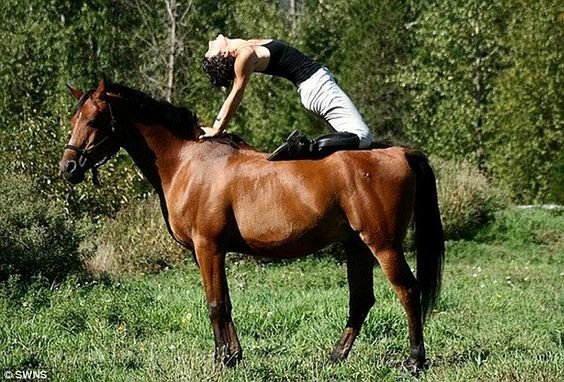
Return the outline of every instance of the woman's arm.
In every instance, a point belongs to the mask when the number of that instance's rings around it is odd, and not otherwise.
[[[234,68],[235,74],[232,88],[228,96],[225,100],[212,126],[212,129],[206,129],[206,134],[200,137],[203,138],[222,134],[234,115],[243,98],[245,89],[256,66],[258,58],[251,47],[244,47],[239,51],[234,64]]]

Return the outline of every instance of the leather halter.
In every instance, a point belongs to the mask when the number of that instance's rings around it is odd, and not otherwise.
[[[93,178],[92,178],[94,185],[98,186],[100,184],[98,176],[98,168],[107,162],[111,157],[111,155],[106,155],[102,157],[102,159],[97,162],[93,159],[95,151],[99,148],[107,141],[113,138],[113,139],[118,140],[115,134],[117,126],[117,123],[114,115],[112,111],[111,104],[106,100],[108,107],[110,115],[110,124],[111,132],[94,145],[88,148],[81,148],[77,146],[68,144],[64,148],[77,152],[79,156],[78,160],[79,164],[82,157],[92,164],[91,171],[92,169]]]

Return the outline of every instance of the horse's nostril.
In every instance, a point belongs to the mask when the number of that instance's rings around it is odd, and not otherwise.
[[[65,160],[60,162],[59,167],[61,176],[66,180],[74,184],[78,184],[84,180],[84,173],[81,169],[77,161],[73,160],[67,161]]]
[[[77,165],[75,161],[69,161],[65,164],[64,168],[64,172],[69,173],[69,174],[75,171],[77,167]]]

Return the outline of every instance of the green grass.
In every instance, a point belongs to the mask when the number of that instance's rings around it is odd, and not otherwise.
[[[82,284],[74,277],[57,286],[6,284],[0,288],[0,372],[29,369],[46,370],[52,381],[164,381],[175,380],[198,381],[408,381],[414,379],[401,370],[401,364],[408,354],[408,340],[404,313],[388,282],[378,269],[375,273],[376,302],[347,362],[336,365],[327,364],[327,359],[346,319],[348,298],[344,265],[327,256],[315,257],[284,263],[258,263],[247,257],[231,256],[228,273],[234,307],[234,317],[246,359],[235,369],[223,370],[215,366],[213,360],[213,339],[198,271],[190,259],[178,268],[152,275],[127,276],[120,279]],[[503,213],[473,241],[448,242],[442,299],[426,328],[426,342],[430,367],[420,380],[432,381],[564,381],[564,325],[562,287],[564,279],[564,217],[561,212],[513,211]]]

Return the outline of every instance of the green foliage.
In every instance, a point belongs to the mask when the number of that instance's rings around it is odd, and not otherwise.
[[[488,167],[498,183],[506,185],[517,202],[557,201],[558,196],[548,191],[559,187],[557,168],[562,166],[562,154],[564,139],[564,122],[562,113],[564,109],[564,85],[561,74],[564,69],[564,18],[561,12],[561,3],[553,0],[544,0],[530,4],[525,2],[509,3],[511,11],[516,17],[508,26],[506,44],[507,55],[504,59],[506,68],[495,81],[495,89],[492,96],[493,104],[488,114],[487,125],[489,162]]]
[[[457,158],[464,157],[476,163],[484,160],[483,156],[484,144],[481,130],[485,111],[489,104],[488,98],[492,85],[491,81],[498,72],[501,52],[499,48],[500,38],[504,35],[503,8],[499,3],[480,0],[474,0],[462,3],[455,1],[439,1],[424,5],[420,2],[412,2],[416,19],[406,25],[411,35],[410,43],[411,57],[406,66],[398,73],[399,79],[410,97],[409,107],[404,117],[407,137],[428,152],[447,158]]]
[[[120,6],[104,0],[77,3],[68,1],[34,2],[24,5],[12,0],[0,3],[0,13],[5,21],[0,27],[4,38],[0,40],[0,81],[3,85],[0,89],[0,141],[7,143],[0,146],[0,159],[12,173],[26,172],[39,184],[39,192],[48,197],[66,200],[71,212],[86,211],[94,215],[113,213],[124,202],[135,196],[140,190],[144,190],[139,174],[132,168],[128,159],[115,161],[102,170],[106,189],[94,189],[90,184],[72,188],[58,180],[58,164],[64,145],[68,139],[70,111],[75,102],[68,93],[65,83],[84,88],[91,88],[99,78],[101,72],[114,73],[107,68],[120,68],[117,78],[128,77],[129,70],[134,71],[128,54],[127,35],[116,32],[133,21],[128,17],[123,17]],[[119,50],[123,55],[113,54]]]
[[[556,167],[555,162],[562,148],[562,86],[561,82],[562,60],[563,24],[560,7],[555,0],[543,0],[532,5],[527,2],[504,1],[496,2],[474,0],[469,2],[443,1],[425,5],[417,1],[410,2],[413,20],[405,26],[411,31],[410,47],[411,51],[409,62],[397,75],[410,98],[404,119],[407,137],[428,152],[447,158],[464,158],[477,164],[499,184],[510,189],[512,199],[518,202],[553,199],[547,189],[553,189],[551,175]]]
[[[298,30],[297,37],[300,41],[303,51],[319,62],[328,65],[331,70],[336,70],[335,66],[340,64],[332,60],[333,55],[341,48],[342,26],[351,27],[350,16],[351,3],[344,1],[333,1],[329,2],[313,0],[306,0],[304,6],[302,17],[298,18]]]
[[[503,207],[504,197],[500,190],[494,187],[482,173],[473,165],[465,161],[456,161],[433,158],[432,162],[437,178],[439,201],[445,236],[446,240],[454,240],[472,237],[486,223],[491,220],[495,212]]]
[[[557,262],[562,260],[561,258],[564,251],[564,210],[560,209],[549,210],[545,209],[529,208],[531,209],[513,210],[502,210],[495,214],[495,218],[481,230],[475,238],[476,241],[488,243],[489,242],[510,242],[513,247],[521,247],[531,245],[537,245],[539,249],[548,252],[549,260]]]
[[[2,171],[0,175],[0,281],[4,281],[11,277],[19,277],[23,279],[40,276],[52,281],[61,279],[70,273],[81,271],[81,253],[79,245],[82,238],[83,228],[80,224],[73,222],[64,210],[62,203],[58,203],[41,196],[37,191],[37,185],[24,176]]]
[[[549,193],[548,200],[552,201],[557,204],[564,205],[564,150],[561,150],[560,154],[553,167],[552,171],[549,175],[549,179],[548,183],[549,189]]]

